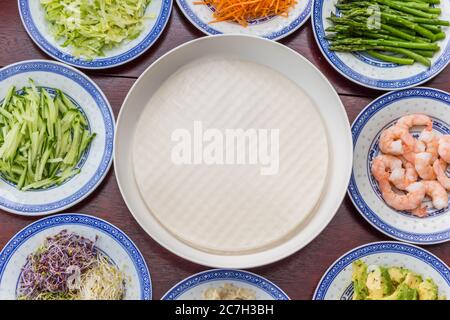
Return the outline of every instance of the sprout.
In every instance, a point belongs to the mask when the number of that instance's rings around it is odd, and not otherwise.
[[[19,281],[18,298],[23,299],[40,300],[77,299],[81,298],[79,289],[83,288],[84,298],[98,299],[100,293],[100,298],[121,299],[124,291],[124,277],[115,265],[111,264],[108,258],[96,248],[95,242],[81,236],[63,230],[54,236],[46,238],[45,243],[27,257],[27,262],[23,268]],[[87,293],[89,287],[103,289]],[[95,287],[92,283],[92,275],[96,275]],[[87,280],[91,283],[83,283]],[[106,296],[105,292],[111,294]]]

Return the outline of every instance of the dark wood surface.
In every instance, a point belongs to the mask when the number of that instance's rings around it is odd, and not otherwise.
[[[335,217],[323,232],[305,248],[282,261],[263,267],[250,270],[275,282],[293,299],[311,299],[316,286],[322,275],[333,261],[347,251],[357,246],[373,241],[390,240],[371,226],[359,215],[347,195]],[[154,299],[158,299],[177,282],[194,273],[207,269],[206,267],[194,264],[177,257],[160,246],[145,233],[135,221],[126,206],[120,194],[112,168],[104,181],[95,192],[79,204],[71,208],[68,212],[77,212],[89,214],[105,219],[122,229],[136,244],[144,256],[149,267],[153,281]],[[105,93],[109,100],[116,116],[127,93],[136,79],[150,64],[167,51],[187,41],[203,36],[184,17],[175,4],[169,24],[161,37],[149,51],[136,60],[121,67],[95,72],[87,72]],[[339,93],[348,113],[351,122],[366,104],[383,92],[363,88],[347,80],[336,72],[326,61],[316,45],[309,20],[302,28],[280,42],[302,54],[319,68],[327,77]],[[3,0],[0,12],[0,67],[27,59],[50,59],[30,39],[23,27],[18,13],[16,0]],[[37,219],[17,216],[4,212],[0,212],[0,250],[16,232]],[[450,67],[425,85],[450,91]],[[450,243],[425,247],[450,265]]]

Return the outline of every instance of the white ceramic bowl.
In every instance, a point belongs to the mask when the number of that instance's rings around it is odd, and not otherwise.
[[[131,89],[122,106],[117,126],[115,149],[115,169],[119,187],[128,207],[137,221],[147,233],[164,247],[177,255],[194,262],[205,265],[222,268],[249,268],[274,262],[290,255],[307,245],[324,229],[333,217],[341,203],[349,180],[352,163],[352,144],[349,124],[345,110],[335,90],[317,68],[296,52],[278,43],[253,36],[228,35],[201,38],[182,45],[165,54],[145,71]],[[312,99],[321,115],[327,131],[331,159],[327,183],[321,200],[315,212],[309,215],[296,234],[286,241],[267,250],[256,253],[236,255],[221,255],[205,252],[194,248],[179,240],[164,228],[160,224],[149,211],[141,196],[134,178],[131,147],[136,124],[146,104],[163,81],[181,67],[194,60],[214,54],[227,55],[265,65],[281,73],[299,85]]]
[[[162,300],[204,300],[203,295],[208,288],[215,288],[222,287],[226,284],[231,284],[239,288],[244,288],[254,291],[256,300],[289,300],[289,297],[280,288],[270,281],[258,275],[247,271],[226,269],[214,269],[201,272],[188,277],[178,283],[167,292],[162,298]]]
[[[383,199],[377,183],[370,172],[372,160],[379,154],[379,138],[382,130],[396,122],[401,117],[408,114],[421,113],[429,115],[433,120],[433,130],[437,135],[450,134],[450,94],[436,89],[428,88],[414,88],[388,93],[374,100],[358,116],[351,127],[354,141],[354,150],[353,169],[348,192],[351,199],[362,216],[374,227],[385,234],[398,240],[424,245],[444,242],[450,240],[450,208],[435,210],[428,201],[428,216],[423,218],[416,217],[406,212],[401,212],[389,207]],[[413,131],[414,135],[418,137],[419,131]]]
[[[442,31],[446,33],[446,38],[437,42],[441,48],[431,60],[432,66],[427,67],[419,63],[411,65],[400,65],[393,63],[385,62],[367,55],[360,53],[337,52],[329,50],[329,42],[325,37],[327,32],[325,30],[333,24],[327,19],[332,12],[336,13],[335,3],[339,0],[313,0],[312,11],[312,25],[316,41],[323,55],[335,70],[348,79],[363,86],[375,89],[388,91],[409,88],[425,83],[436,76],[445,69],[450,62],[450,27],[443,27]],[[441,19],[448,19],[450,12],[450,1],[442,1],[439,6],[442,10]]]
[[[119,229],[106,221],[90,216],[82,214],[61,214],[44,218],[33,223],[21,230],[8,242],[0,253],[0,300],[13,300],[17,298],[17,287],[21,274],[22,267],[26,264],[27,257],[34,252],[42,245],[46,237],[53,236],[64,230],[75,233],[94,241],[97,235],[96,245],[125,275],[125,294],[124,299],[139,300],[150,300],[152,296],[151,278],[145,261],[135,244]]]
[[[244,27],[237,23],[226,21],[215,23],[210,23],[213,19],[213,8],[206,5],[195,5],[192,0],[177,0],[178,6],[189,21],[198,29],[208,35],[225,34],[234,34],[253,35],[262,37],[273,40],[278,40],[289,35],[301,27],[310,17],[311,11],[312,0],[300,0],[290,9],[288,17],[276,16],[254,20],[250,21],[248,26]]]
[[[351,263],[359,259],[370,265],[376,265],[388,267],[393,266],[404,267],[420,275],[425,279],[430,278],[435,282],[439,290],[439,295],[449,297],[450,293],[450,269],[437,257],[425,250],[415,246],[398,242],[374,242],[356,248],[346,253],[334,262],[325,273],[320,282],[314,294],[313,300],[351,300],[353,296],[352,271]]]
[[[40,1],[18,0],[18,6],[21,19],[24,26],[31,39],[48,55],[60,61],[80,68],[91,69],[103,69],[118,66],[133,60],[141,55],[145,52],[153,45],[163,32],[169,20],[173,4],[172,0],[167,0],[151,1],[146,10],[146,15],[152,15],[155,17],[143,20],[144,29],[137,38],[130,41],[125,41],[116,47],[105,51],[105,56],[92,59],[86,59],[82,57],[77,57],[72,54],[70,48],[62,46],[64,40],[60,39],[56,40],[50,30],[49,25],[45,18],[45,12],[41,6]]]
[[[47,60],[30,60],[16,63],[0,69],[0,103],[4,98],[11,85],[16,86],[16,90],[29,86],[29,78],[33,79],[37,86],[59,89],[71,98],[72,100],[86,116],[90,130],[97,134],[77,166],[82,171],[59,186],[54,186],[47,189],[41,189],[21,191],[9,182],[0,177],[0,208],[9,212],[21,215],[36,216],[58,212],[76,204],[85,198],[96,189],[106,175],[111,165],[113,156],[113,143],[115,122],[113,113],[106,97],[98,86],[89,78],[81,72],[74,68],[61,63]]]

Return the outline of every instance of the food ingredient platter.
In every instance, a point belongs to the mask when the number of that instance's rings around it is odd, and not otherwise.
[[[310,299],[319,280],[330,264],[338,257],[356,246],[374,241],[387,240],[387,238],[372,228],[364,221],[347,197],[333,220],[319,237],[306,247],[289,258],[268,266],[258,269],[257,273],[271,280],[284,290],[291,299]],[[112,170],[107,176],[103,184],[89,197],[73,208],[71,212],[85,212],[107,220],[123,230],[135,243],[142,253],[151,269],[153,286],[153,298],[158,299],[176,283],[189,276],[206,268],[188,262],[173,255],[154,242],[134,221],[120,195]],[[116,117],[127,92],[144,69],[164,53],[178,45],[202,35],[181,15],[179,9],[175,8],[167,29],[163,35],[148,52],[134,62],[121,67],[113,72],[88,73],[108,97]],[[322,71],[339,93],[351,121],[370,101],[379,96],[378,92],[362,88],[346,80],[332,69],[323,58],[314,42],[310,25],[306,24],[298,31],[281,42],[301,53]],[[8,2],[0,14],[1,21],[0,30],[2,45],[5,49],[0,58],[0,66],[27,59],[48,58],[31,41],[21,26],[15,2]],[[2,248],[14,234],[35,220],[6,214],[0,215],[0,245]],[[426,85],[449,91],[450,70],[446,70]],[[426,248],[449,264],[450,250],[448,244]],[[294,284],[299,282],[304,284],[300,287]]]

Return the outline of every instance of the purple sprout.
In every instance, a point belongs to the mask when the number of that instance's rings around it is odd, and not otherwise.
[[[46,238],[45,244],[34,253],[30,254],[27,258],[27,262],[23,268],[19,283],[18,293],[18,297],[22,299],[38,299],[40,295],[47,294],[51,296],[60,297],[70,296],[71,293],[68,287],[68,280],[76,268],[82,273],[96,264],[98,251],[95,246],[95,242],[81,236],[63,230],[55,236]]]

